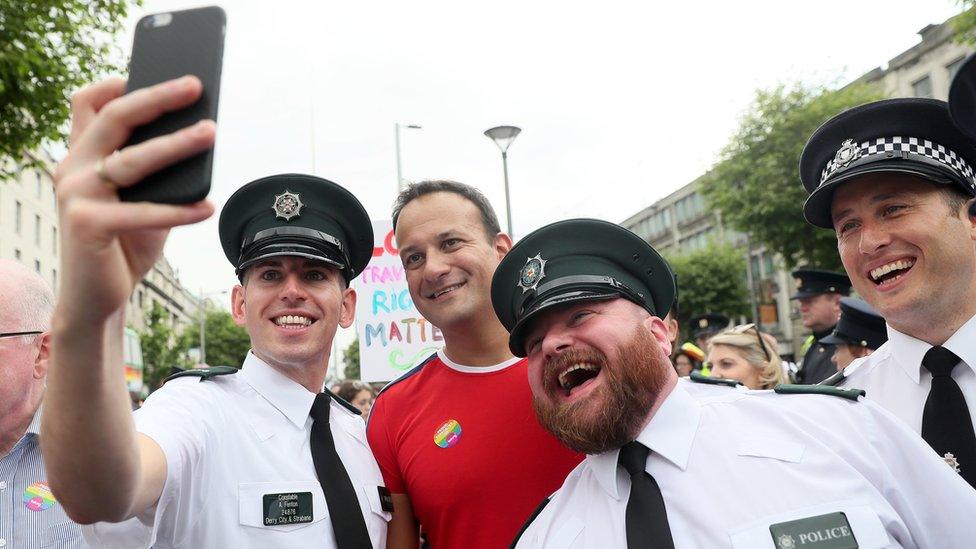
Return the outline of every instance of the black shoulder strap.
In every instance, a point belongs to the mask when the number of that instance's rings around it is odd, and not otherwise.
[[[212,366],[214,367],[191,369],[177,372],[165,378],[165,382],[182,377],[199,377],[201,382],[217,376],[236,374],[240,369],[227,366]]]
[[[817,385],[831,386],[838,386],[843,385],[846,379],[844,374],[844,370],[842,369],[824,380],[818,383]]]
[[[846,388],[824,385],[808,385],[786,384],[781,384],[774,387],[774,392],[778,394],[818,394],[839,397],[854,401],[857,401],[859,396],[865,396],[867,392],[861,389]]]
[[[722,385],[732,387],[743,385],[740,381],[732,379],[717,378],[704,375],[697,371],[692,371],[689,376],[690,380],[696,383],[699,383],[715,385]]]
[[[336,402],[351,412],[357,415],[361,415],[362,412],[352,404],[332,392],[327,388],[323,390],[327,394]]]
[[[510,546],[510,549],[514,549],[525,532],[531,524],[550,502],[550,498],[548,497],[542,501],[532,513],[520,529],[515,538]]]

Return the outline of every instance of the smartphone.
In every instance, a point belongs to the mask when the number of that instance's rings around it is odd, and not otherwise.
[[[129,66],[129,76],[125,93],[186,75],[196,75],[204,85],[202,95],[196,103],[178,111],[166,113],[155,120],[134,130],[125,146],[133,145],[188,127],[203,119],[216,120],[217,115],[226,18],[224,11],[215,5],[196,9],[146,15],[137,23]],[[213,148],[152,174],[133,186],[119,189],[120,199],[124,201],[147,201],[161,203],[182,204],[196,202],[205,198],[210,191],[213,156]]]

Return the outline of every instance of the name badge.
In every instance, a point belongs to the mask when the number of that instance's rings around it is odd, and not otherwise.
[[[391,492],[387,487],[383,486],[377,486],[382,510],[388,512],[394,512],[394,506],[392,497]]]
[[[769,525],[769,529],[776,549],[857,549],[858,545],[846,516],[843,512],[838,512]]]
[[[263,494],[263,524],[266,526],[287,525],[313,522],[312,492],[299,492],[295,493]]]

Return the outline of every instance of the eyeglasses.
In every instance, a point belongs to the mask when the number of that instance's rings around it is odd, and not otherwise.
[[[21,336],[41,334],[45,332],[41,331],[38,331],[33,331],[12,332],[4,333],[0,333],[0,338],[4,338]]]
[[[739,334],[743,334],[750,330],[754,330],[758,341],[764,353],[767,362],[771,361],[771,355],[762,337],[758,326],[754,323],[747,324],[736,326],[729,330],[730,333]]]

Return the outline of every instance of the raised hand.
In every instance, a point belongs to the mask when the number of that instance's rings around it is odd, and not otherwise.
[[[189,205],[119,202],[116,189],[133,185],[152,173],[213,146],[215,135],[215,122],[206,120],[176,132],[119,150],[134,128],[151,121],[168,111],[178,110],[195,102],[203,90],[198,78],[188,76],[123,95],[125,83],[122,79],[109,79],[80,90],[72,99],[72,124],[69,141],[69,153],[56,170],[55,181],[61,227],[62,263],[61,313],[77,321],[101,321],[122,307],[140,279],[152,266],[161,252],[170,228],[202,221],[213,213],[213,206],[207,201]]]

